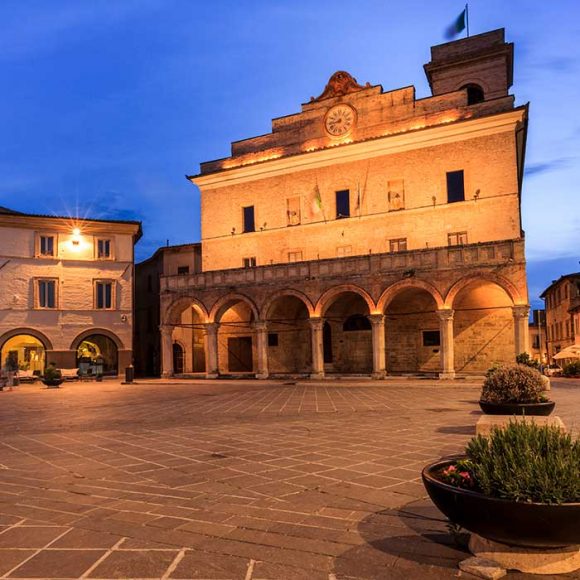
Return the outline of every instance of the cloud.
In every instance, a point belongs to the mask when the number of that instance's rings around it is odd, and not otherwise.
[[[525,171],[525,175],[528,177],[558,170],[569,166],[570,160],[567,158],[562,158],[544,162],[530,163],[526,165]]]

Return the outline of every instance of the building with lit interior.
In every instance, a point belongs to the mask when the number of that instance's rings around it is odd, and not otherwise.
[[[230,157],[201,164],[200,173],[189,178],[201,191],[202,272],[160,276],[161,351],[164,376],[175,374],[175,344],[186,330],[193,336],[181,346],[203,345],[203,369],[184,364],[183,373],[202,372],[209,377],[250,374],[259,377],[297,375],[320,377],[335,373],[382,377],[388,374],[422,373],[454,378],[455,374],[480,374],[495,362],[513,361],[516,353],[528,351],[528,300],[521,215],[521,196],[528,113],[527,105],[517,106],[509,92],[513,75],[513,44],[504,42],[504,30],[498,30],[433,47],[425,69],[432,95],[418,99],[413,86],[386,91],[379,85],[361,84],[343,70],[333,74],[321,94],[302,105],[300,112],[272,120],[272,132],[233,143]]]
[[[41,374],[47,364],[53,362],[61,369],[79,369],[86,374],[96,374],[98,361],[104,373],[114,375],[132,363],[134,259],[134,245],[141,235],[140,222],[84,219],[27,214],[0,207],[0,349],[0,360],[3,368],[8,358],[22,371],[32,374]]]

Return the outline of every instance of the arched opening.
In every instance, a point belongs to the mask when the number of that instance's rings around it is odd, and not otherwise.
[[[113,376],[118,374],[118,348],[116,343],[108,336],[101,334],[92,334],[83,338],[78,345],[77,350],[77,366],[81,375],[96,375],[101,373],[105,375]]]
[[[368,374],[372,372],[372,334],[370,325],[366,325],[360,321],[370,314],[367,302],[360,294],[352,291],[346,291],[335,296],[333,300],[324,310],[324,318],[326,322],[323,328],[323,337],[325,372],[347,374]]]
[[[204,329],[205,315],[197,304],[185,303],[181,312],[176,315],[172,333],[172,342],[180,347],[182,352],[181,365],[181,369],[179,372],[174,364],[174,374],[186,374],[205,373]]]
[[[432,295],[426,289],[415,287],[409,287],[401,289],[387,305],[385,313],[386,363],[387,369],[390,374],[404,373],[435,373],[440,371],[440,348],[439,320],[436,313],[437,305]]]
[[[467,91],[467,105],[473,105],[482,102],[485,100],[484,92],[482,87],[476,84],[471,83],[463,86],[461,88]]]
[[[46,348],[44,343],[37,337],[27,334],[18,334],[7,339],[1,346],[0,356],[1,368],[10,368],[14,370],[26,371],[38,375],[42,374],[46,365]]]
[[[219,323],[218,332],[218,368],[220,374],[240,374],[253,373],[255,369],[254,361],[256,360],[253,322],[254,324],[256,318],[250,304],[243,300],[234,298],[222,306],[214,319]]]
[[[310,373],[312,365],[311,344],[309,320],[309,312],[305,303],[295,295],[284,295],[275,299],[268,308],[266,315],[268,330],[268,357],[269,373],[274,374]]]
[[[184,374],[184,350],[180,343],[174,342],[173,345],[173,368],[174,374]]]
[[[514,361],[515,354],[514,335],[513,302],[505,290],[497,284],[488,280],[476,279],[467,284],[455,295],[452,306],[455,312],[454,321],[455,371],[466,373],[483,373],[495,363],[510,363]]]

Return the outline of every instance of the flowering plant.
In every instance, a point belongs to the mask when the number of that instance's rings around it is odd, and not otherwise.
[[[467,460],[460,460],[455,464],[453,464],[442,470],[440,475],[443,482],[453,486],[465,489],[473,489],[475,486],[475,481],[472,474],[470,462]]]

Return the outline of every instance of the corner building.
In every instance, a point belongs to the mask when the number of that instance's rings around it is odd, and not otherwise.
[[[302,105],[301,112],[272,120],[272,133],[232,143],[231,157],[201,164],[200,174],[188,178],[201,189],[202,233],[202,273],[161,277],[161,344],[164,376],[173,374],[173,343],[178,332],[185,327],[197,332],[203,344],[206,376],[249,373],[261,377],[290,375],[369,374],[378,379],[388,374],[425,373],[451,378],[457,374],[483,373],[492,363],[513,361],[516,354],[528,350],[528,303],[520,206],[528,106],[515,107],[512,94],[513,45],[505,42],[503,29],[433,47],[425,69],[433,96],[417,100],[413,86],[385,92],[381,86],[361,85],[346,71],[333,74],[321,95]]]

